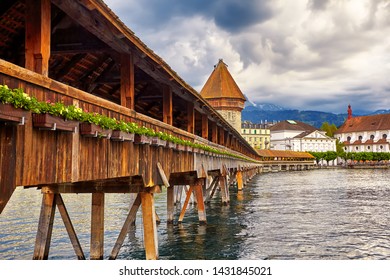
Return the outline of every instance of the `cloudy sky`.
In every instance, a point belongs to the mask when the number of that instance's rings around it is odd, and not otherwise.
[[[171,66],[186,82],[199,91],[212,71],[215,64],[222,58],[242,91],[251,101],[261,103],[272,103],[289,108],[304,110],[317,110],[337,113],[346,111],[347,105],[351,104],[354,110],[367,110],[390,109],[390,0],[194,0],[104,0],[108,5],[136,35]]]

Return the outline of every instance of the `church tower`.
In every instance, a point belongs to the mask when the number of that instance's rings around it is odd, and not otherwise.
[[[213,108],[219,113],[240,133],[241,131],[241,111],[243,110],[246,99],[238,86],[229,72],[225,63],[220,59],[217,65],[214,66],[214,69],[201,91],[201,96],[206,99]]]

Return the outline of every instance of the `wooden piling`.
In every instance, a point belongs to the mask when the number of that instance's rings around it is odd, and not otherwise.
[[[105,196],[104,193],[92,193],[92,198],[91,221],[91,230],[90,253],[90,260],[99,260],[103,259],[104,251],[104,200]]]
[[[142,212],[143,217],[144,233],[144,242],[146,258],[148,260],[155,260],[159,258],[158,249],[158,244],[157,231],[156,220],[154,200],[153,193],[145,192],[140,193],[141,198]]]
[[[40,215],[36,239],[34,252],[33,259],[36,260],[47,260],[48,258],[50,246],[52,232],[56,205],[55,202],[55,194],[51,193],[44,193],[43,195]]]

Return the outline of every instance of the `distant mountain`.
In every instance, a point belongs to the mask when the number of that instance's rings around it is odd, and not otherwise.
[[[304,122],[318,128],[325,122],[338,126],[342,125],[347,117],[347,114],[337,114],[326,112],[306,110],[308,111],[302,111],[294,109],[289,109],[273,104],[267,103],[259,104],[247,101],[245,105],[246,105],[242,113],[242,121],[250,121],[254,123],[261,123],[286,120],[295,120]],[[380,110],[373,112],[354,112],[354,116],[363,115],[388,114],[390,110]]]
[[[263,104],[257,104],[252,102],[245,105],[247,105],[242,112],[242,121],[250,121],[254,123],[260,123],[287,120],[295,120],[304,122],[318,128],[321,127],[322,123],[325,122],[339,126],[344,123],[347,116],[346,114],[338,114],[316,111],[302,111],[291,109],[287,109],[277,105],[267,103]]]

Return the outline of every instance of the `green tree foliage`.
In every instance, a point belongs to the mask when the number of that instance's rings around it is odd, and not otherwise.
[[[334,136],[334,134],[337,130],[337,126],[334,124],[329,124],[328,122],[324,122],[321,127],[320,129],[323,131],[325,131],[327,136],[332,137]]]

